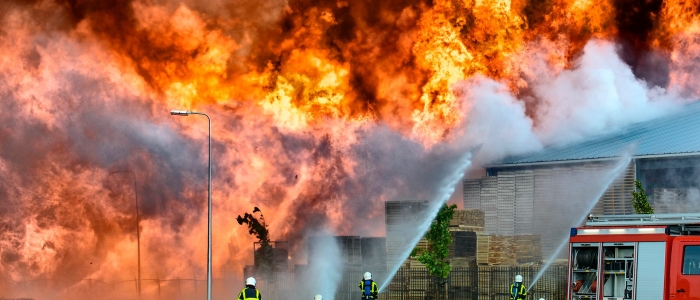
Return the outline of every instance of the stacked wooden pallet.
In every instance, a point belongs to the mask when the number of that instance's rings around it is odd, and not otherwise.
[[[410,257],[405,260],[406,265],[410,268],[424,268],[425,266],[424,264],[419,261],[418,261],[416,257]],[[428,248],[428,243],[427,239],[423,237],[419,241],[415,246],[414,248],[417,249],[417,255],[421,253],[422,250],[427,250]]]
[[[454,227],[463,227],[461,226],[470,227],[484,227],[485,217],[484,212],[479,209],[466,209],[464,210],[455,210],[452,220],[450,222],[449,226]]]
[[[476,258],[477,264],[482,265],[488,264],[489,251],[490,243],[491,236],[487,235],[477,235],[477,253]]]
[[[498,217],[497,213],[498,209],[498,178],[494,176],[482,178],[481,185],[481,195],[480,193],[481,209],[485,215],[485,219],[484,232],[487,234],[497,233],[498,221]]]
[[[497,178],[497,214],[496,212],[497,218],[496,231],[491,233],[493,234],[514,236],[515,220],[515,172],[501,172]]]
[[[533,233],[534,217],[534,176],[532,170],[515,171],[515,222],[514,235],[525,235]]]
[[[473,259],[467,258],[453,258],[451,259],[450,260],[450,265],[454,268],[466,268],[471,266],[472,265]]]
[[[520,236],[516,236],[514,237],[516,256],[517,263],[522,263],[537,262],[542,259],[541,248],[541,239],[539,235],[522,235]]]
[[[503,236],[495,235],[490,237],[489,249],[488,258],[488,265],[516,265],[515,240],[514,236]]]
[[[466,209],[481,209],[481,201],[480,197],[481,191],[481,179],[465,179],[463,183],[464,207]]]

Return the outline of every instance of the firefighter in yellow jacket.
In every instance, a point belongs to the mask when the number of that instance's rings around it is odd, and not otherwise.
[[[523,280],[522,275],[516,275],[515,277],[515,281],[512,285],[511,283],[509,291],[510,296],[510,300],[521,300],[526,299],[527,293],[527,291],[525,287],[522,283]]]
[[[247,278],[245,283],[246,287],[239,293],[238,300],[261,300],[261,296],[260,292],[256,288],[256,280],[252,277],[248,277],[250,278]]]
[[[370,272],[364,272],[363,280],[359,283],[359,287],[362,291],[362,300],[376,300],[378,297],[378,287],[376,283],[372,280],[372,276]]]

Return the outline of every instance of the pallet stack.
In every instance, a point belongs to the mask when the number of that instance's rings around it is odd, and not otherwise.
[[[541,239],[539,235],[523,235],[519,236],[514,236],[516,256],[517,263],[524,263],[537,262],[542,260],[541,249]]]
[[[487,235],[477,235],[477,253],[476,258],[477,264],[482,265],[488,265],[489,250],[491,238],[491,236]]]
[[[532,170],[515,171],[515,222],[514,235],[526,235],[533,234],[534,230],[534,182],[534,174]]]
[[[466,209],[481,209],[481,179],[465,179],[463,183],[464,207]]]
[[[488,265],[516,265],[515,236],[501,236],[495,235],[490,237],[489,249],[488,258]]]
[[[485,215],[483,211],[478,209],[467,209],[463,210],[455,210],[453,217],[449,225],[451,230],[455,230],[470,231],[478,233],[483,233],[484,229],[485,221]]]
[[[426,265],[417,260],[417,258],[411,257],[409,257],[406,261],[406,262],[410,268],[424,268]],[[418,249],[417,254],[419,254],[423,250],[427,250],[428,248],[428,243],[427,239],[423,237],[419,241],[416,245],[414,249]]]
[[[510,236],[514,235],[515,223],[515,173],[511,172],[501,172],[497,178],[497,213],[496,211],[497,218],[496,231],[491,233],[494,234]]]
[[[452,231],[451,229],[450,233],[452,238],[452,242],[449,246],[449,250],[448,257],[451,259],[465,259],[472,260],[476,259],[477,249],[477,233],[470,231]]]
[[[498,209],[498,178],[494,176],[482,178],[481,185],[481,192],[480,196],[481,206],[481,210],[484,211],[485,217],[484,234],[496,234],[498,229],[498,217],[497,213]]]

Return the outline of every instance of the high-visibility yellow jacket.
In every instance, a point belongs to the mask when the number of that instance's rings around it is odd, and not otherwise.
[[[239,293],[238,300],[261,300],[261,296],[260,292],[256,288],[249,286],[245,288]]]
[[[518,300],[525,299],[527,295],[527,291],[524,285],[520,283],[516,285],[515,283],[510,285],[509,293],[510,295],[510,300]]]
[[[362,280],[358,286],[363,291],[362,298],[363,299],[374,299],[376,300],[378,297],[378,287],[376,283],[372,280]],[[365,295],[365,288],[366,286],[365,282],[371,282],[369,288],[369,295]]]

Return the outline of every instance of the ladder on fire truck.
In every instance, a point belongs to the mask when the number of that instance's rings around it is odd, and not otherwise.
[[[619,215],[589,215],[586,222],[586,226],[644,226],[663,225],[668,226],[667,233],[672,234],[691,234],[695,235],[700,234],[700,213],[684,213],[682,214],[641,214]]]

